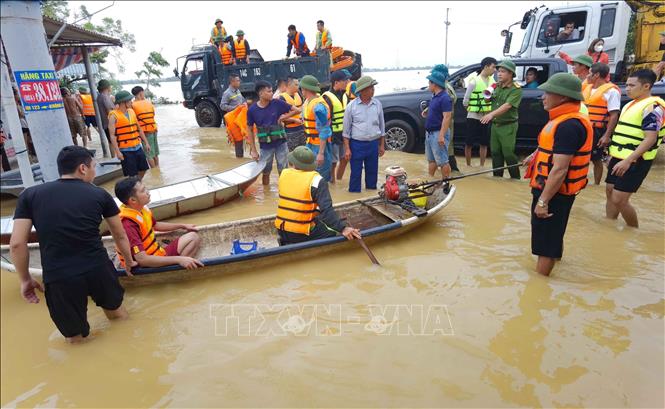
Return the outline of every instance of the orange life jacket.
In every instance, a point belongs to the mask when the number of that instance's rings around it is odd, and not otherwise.
[[[221,55],[222,63],[225,65],[231,65],[232,63],[233,54],[231,50],[225,45],[220,45],[219,47],[219,51]]]
[[[246,44],[244,39],[240,42],[239,43],[237,39],[235,41],[234,39],[235,58],[238,59],[245,59],[247,55],[247,51],[245,47],[245,43]]]
[[[594,91],[592,91],[593,86],[590,85],[583,89],[584,101],[588,109],[589,120],[591,121],[594,128],[606,128],[608,121],[608,111],[607,102],[603,96],[607,91],[613,88],[620,92],[618,87],[612,83],[605,83]]]
[[[295,50],[295,53],[297,56],[300,49],[300,33],[296,31],[294,36],[290,39],[290,41]],[[304,55],[310,54],[309,53],[309,49],[306,43],[306,41],[303,45],[303,51]]]
[[[157,131],[157,125],[155,121],[155,109],[152,103],[148,99],[140,100],[139,101],[135,100],[132,103],[132,108],[136,114],[140,126],[144,133],[153,133]]]
[[[92,96],[91,94],[82,94],[80,95],[83,107],[83,115],[86,116],[95,116],[95,112],[93,103]]]
[[[297,108],[301,108],[303,104],[302,98],[298,92],[295,93],[294,97],[292,97],[286,92],[279,94],[287,103]],[[294,128],[302,126],[296,123],[289,122],[285,124],[285,128]],[[291,116],[291,118],[295,118],[301,115],[301,113],[296,113]]]
[[[109,119],[112,115],[116,119],[115,130],[115,134],[119,150],[120,149],[133,148],[141,143],[138,122],[135,112],[130,107],[128,110],[129,116],[129,120],[125,114],[118,110],[109,111]]]
[[[579,103],[565,103],[549,111],[550,120],[541,131],[538,138],[538,147],[534,160],[534,167],[531,179],[530,186],[537,189],[543,189],[550,171],[553,166],[553,155],[554,137],[557,127],[563,122],[569,119],[577,119],[584,125],[586,132],[585,143],[574,155],[569,165],[566,176],[558,192],[565,195],[575,195],[585,188],[588,182],[587,176],[593,142],[593,131],[589,119],[579,112]]]
[[[303,171],[290,168],[283,170],[279,177],[278,188],[279,195],[277,215],[276,214],[275,225],[277,229],[289,232],[309,235],[310,231],[315,225],[314,218],[320,213],[317,209],[317,204],[313,199],[311,195],[311,188],[313,179],[319,174],[315,171]]]
[[[230,143],[241,142],[247,134],[247,106],[243,103],[224,115],[225,125],[226,123],[227,136]]]
[[[323,98],[318,94],[317,97],[311,100],[306,100],[303,105],[303,113],[304,131],[307,138],[307,143],[317,145],[320,143],[319,138],[319,133],[316,127],[316,117],[314,111],[315,106],[319,103],[324,104],[327,109],[327,117],[329,122],[331,118],[330,109]],[[331,138],[327,138],[327,142],[331,142]]]
[[[166,252],[160,245],[156,239],[153,227],[153,216],[151,210],[145,206],[139,211],[136,210],[123,204],[120,207],[120,220],[127,219],[131,220],[139,226],[142,243],[146,254],[157,256],[165,256]],[[117,253],[123,267],[125,266],[125,261],[117,247],[116,248]],[[139,253],[138,248],[132,248],[132,253],[135,254]]]
[[[324,28],[323,32],[321,34],[321,47],[325,49],[329,49],[332,48],[332,44],[328,45],[325,44],[328,42],[328,37],[329,33],[327,29]]]

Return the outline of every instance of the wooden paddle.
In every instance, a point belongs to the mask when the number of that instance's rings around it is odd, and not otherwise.
[[[358,241],[360,245],[368,256],[372,262],[372,263],[376,265],[380,265],[379,261],[377,259],[369,248],[364,241],[362,237],[358,238],[353,239],[357,241]],[[349,227],[352,228],[354,227],[349,224],[348,228]]]

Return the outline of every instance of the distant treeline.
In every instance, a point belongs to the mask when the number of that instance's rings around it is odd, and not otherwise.
[[[363,68],[363,72],[372,72],[393,71],[416,70],[428,70],[434,67],[432,66],[414,66],[412,67],[399,67],[401,68],[394,67],[372,68]],[[459,68],[464,67],[461,65],[449,65],[448,68]]]
[[[123,85],[128,84],[138,84],[146,82],[144,81],[146,80],[135,79],[132,79],[128,80],[123,80],[118,82]],[[181,80],[180,79],[174,76],[172,77],[164,78],[156,80],[156,81],[160,83],[163,82],[178,82]]]

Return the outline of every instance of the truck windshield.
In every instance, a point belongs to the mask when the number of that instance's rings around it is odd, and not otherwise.
[[[518,53],[518,55],[520,55],[524,54],[527,50],[529,46],[530,38],[531,38],[534,25],[535,16],[532,16],[525,30],[524,36],[523,39],[522,44]]]

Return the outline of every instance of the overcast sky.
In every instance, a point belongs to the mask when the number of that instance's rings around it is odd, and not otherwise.
[[[503,41],[500,31],[520,19],[528,9],[542,5],[555,6],[570,3],[565,1],[481,1],[415,2],[411,1],[297,2],[228,2],[166,1],[159,2],[117,1],[114,6],[92,17],[95,23],[107,16],[122,20],[124,28],[134,34],[136,39],[136,53],[124,53],[125,74],[118,75],[120,79],[132,78],[151,51],[159,51],[173,66],[164,72],[169,76],[177,57],[186,54],[193,44],[207,43],[215,18],[221,18],[229,34],[235,35],[236,30],[243,29],[252,48],[257,48],[266,60],[282,58],[285,54],[287,27],[292,23],[303,33],[311,49],[315,43],[316,20],[324,20],[332,35],[334,44],[361,53],[364,67],[409,66],[431,65],[444,62],[445,24],[446,7],[450,9],[448,60],[450,65],[459,64],[464,65],[476,62],[488,55],[501,56]],[[92,1],[82,2],[73,1],[68,4],[73,13],[83,3],[91,13],[108,6],[111,2]],[[513,53],[520,45],[522,30],[516,26],[512,49]],[[110,64],[109,69],[117,73],[116,64]]]

